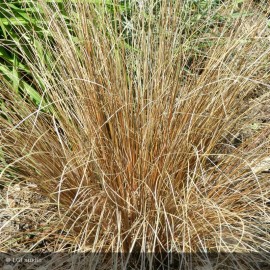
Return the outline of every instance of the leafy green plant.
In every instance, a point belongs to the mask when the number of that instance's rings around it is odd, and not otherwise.
[[[34,11],[34,7],[28,6],[32,1],[22,2],[24,1],[3,1],[0,6],[0,37],[1,41],[0,56],[0,72],[13,86],[14,91],[19,92],[19,89],[28,94],[32,100],[33,100],[38,104],[41,98],[31,83],[26,79],[22,79],[31,73],[29,69],[22,60],[22,58],[18,52],[17,44],[19,43],[21,44],[18,46],[22,46],[23,42],[20,43],[21,38],[22,28],[25,33],[33,27],[38,28],[38,20],[33,16],[29,16],[29,12]],[[25,53],[29,53],[26,47],[24,47]]]

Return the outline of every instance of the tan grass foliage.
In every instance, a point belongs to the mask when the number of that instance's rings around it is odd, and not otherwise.
[[[31,59],[21,53],[31,68],[34,82],[44,99],[38,108],[35,104],[13,92],[7,85],[2,85],[0,96],[5,105],[5,117],[0,117],[1,135],[0,141],[5,161],[1,165],[1,181],[7,183],[12,175],[20,180],[35,183],[38,191],[56,205],[58,220],[50,225],[65,232],[61,237],[55,250],[61,250],[68,242],[75,249],[82,251],[125,252],[131,251],[142,252],[261,252],[270,250],[269,233],[269,175],[253,169],[269,155],[269,124],[236,147],[232,142],[232,137],[253,121],[248,116],[250,110],[244,111],[245,100],[252,91],[260,87],[269,88],[269,77],[270,41],[266,18],[258,10],[252,9],[252,16],[242,16],[241,12],[252,7],[249,0],[238,11],[240,15],[221,24],[209,25],[215,14],[230,14],[232,5],[221,5],[206,16],[205,25],[198,23],[189,27],[189,20],[185,20],[184,1],[158,1],[152,0],[138,5],[133,1],[131,16],[127,24],[120,24],[124,16],[119,6],[113,4],[111,12],[97,4],[75,4],[71,2],[65,6],[73,20],[68,26],[56,6],[44,5],[44,21],[51,36],[43,39],[43,53],[49,55],[49,64],[33,45]],[[208,33],[202,28],[209,23]],[[263,99],[270,98],[267,91]],[[131,37],[127,46],[127,34]],[[160,10],[156,13],[158,2]]]

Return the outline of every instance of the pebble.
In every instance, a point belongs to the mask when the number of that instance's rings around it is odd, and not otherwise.
[[[13,270],[13,267],[10,265],[4,265],[2,269],[3,270]]]
[[[47,268],[43,266],[40,267],[35,270],[47,270]]]

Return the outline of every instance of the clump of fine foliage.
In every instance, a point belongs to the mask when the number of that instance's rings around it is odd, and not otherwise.
[[[259,88],[269,88],[270,52],[269,28],[266,15],[250,1],[202,1],[201,5],[194,1],[66,1],[62,7],[52,1],[37,1],[41,10],[43,35],[19,30],[25,34],[20,40],[32,48],[26,52],[21,48],[20,57],[29,69],[31,83],[40,97],[38,102],[21,91],[13,91],[13,84],[7,80],[2,83],[0,92],[1,108],[0,126],[1,130],[0,146],[1,150],[0,181],[8,184],[12,179],[34,183],[38,192],[49,199],[55,207],[54,218],[47,220],[51,233],[58,233],[60,237],[53,250],[104,252],[120,252],[124,254],[119,261],[107,259],[107,270],[121,263],[130,264],[128,252],[147,253],[136,260],[132,259],[134,269],[158,269],[154,255],[172,252],[183,255],[178,263],[186,270],[207,262],[218,268],[230,264],[239,269],[260,269],[258,264],[251,264],[258,254],[266,264],[269,257],[262,255],[270,251],[269,226],[269,175],[259,166],[269,155],[269,124],[235,145],[232,138],[252,122],[249,113],[253,108],[246,109],[246,102],[252,92]],[[43,48],[32,46],[27,35],[32,35]],[[207,255],[222,253],[212,262]],[[231,252],[250,254],[239,258]],[[159,269],[175,269],[165,260],[167,266]],[[267,91],[263,101],[270,98]],[[69,15],[68,21],[61,10]]]

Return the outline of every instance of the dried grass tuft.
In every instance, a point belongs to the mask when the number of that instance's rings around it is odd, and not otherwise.
[[[109,9],[96,4],[70,2],[65,6],[72,19],[68,26],[56,5],[43,5],[44,28],[50,34],[42,40],[43,55],[33,45],[31,58],[22,52],[22,57],[31,68],[33,80],[43,99],[38,107],[26,97],[13,92],[6,84],[2,85],[0,97],[5,107],[0,118],[1,134],[0,143],[4,160],[0,166],[1,182],[10,182],[10,176],[36,184],[38,192],[50,200],[56,206],[57,218],[48,225],[59,230],[60,240],[54,244],[54,250],[70,250],[98,252],[175,252],[187,254],[182,263],[186,270],[197,257],[187,255],[200,252],[217,253],[248,253],[269,252],[269,175],[257,166],[269,156],[269,124],[253,132],[252,136],[243,140],[236,147],[233,138],[253,122],[249,115],[253,107],[246,110],[246,100],[255,89],[266,87],[264,101],[269,100],[269,64],[270,50],[269,29],[266,18],[247,1],[239,11],[239,17],[225,20],[222,24],[215,21],[216,15],[225,14],[228,18],[233,7],[221,4],[207,13],[204,26],[200,21],[192,23],[191,16],[183,7],[184,1],[152,1],[147,2],[141,1],[139,7],[133,0],[129,11],[130,17],[115,4]],[[251,255],[236,266],[242,269],[253,260]],[[252,16],[244,16],[241,12],[252,8]],[[223,256],[215,261],[222,264]],[[126,25],[119,22],[128,20]]]

